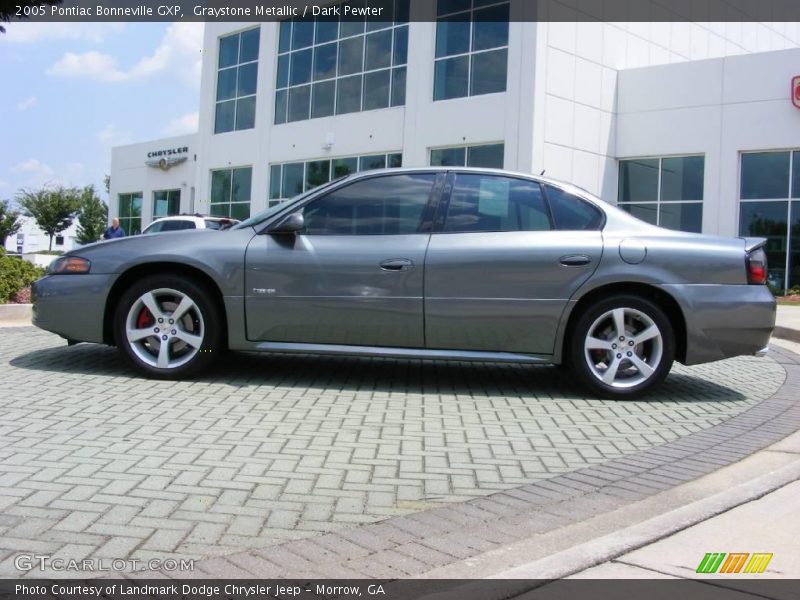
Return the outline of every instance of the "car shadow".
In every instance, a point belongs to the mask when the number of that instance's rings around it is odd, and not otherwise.
[[[484,396],[533,396],[539,400],[578,399],[597,400],[576,383],[568,370],[548,365],[530,365],[453,361],[439,361],[314,355],[266,354],[246,352],[232,352],[222,355],[212,369],[191,381],[245,388],[260,386],[302,388],[331,391]],[[96,344],[80,344],[72,347],[56,347],[33,351],[13,358],[10,363],[13,367],[54,373],[121,378],[142,379],[141,375],[124,361],[116,349]],[[640,399],[649,402],[679,403],[714,402],[738,402],[747,399],[741,392],[702,377],[673,371],[659,389]]]

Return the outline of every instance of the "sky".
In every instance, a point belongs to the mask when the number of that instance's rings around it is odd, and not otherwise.
[[[74,186],[95,185],[101,197],[108,200],[103,185],[104,175],[110,172],[111,147],[196,131],[199,96],[203,23],[8,23],[5,34],[0,34],[0,116],[0,199],[13,199],[21,188],[35,189],[47,184]]]

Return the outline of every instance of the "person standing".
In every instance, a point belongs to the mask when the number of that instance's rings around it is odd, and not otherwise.
[[[103,235],[103,239],[107,240],[125,237],[126,234],[123,228],[120,228],[119,219],[115,217],[112,220],[112,225],[106,229]]]

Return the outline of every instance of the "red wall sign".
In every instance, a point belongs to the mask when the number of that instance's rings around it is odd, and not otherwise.
[[[792,102],[795,107],[800,108],[800,74],[799,76],[795,76],[792,80],[791,88]]]

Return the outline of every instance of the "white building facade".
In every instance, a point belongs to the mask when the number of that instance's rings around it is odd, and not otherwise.
[[[497,167],[561,178],[581,186],[651,222],[678,229],[725,235],[763,235],[770,238],[770,282],[779,289],[800,283],[800,109],[792,103],[792,79],[800,73],[800,25],[796,23],[611,23],[583,21],[565,5],[553,22],[532,22],[532,4],[524,1],[450,0],[394,0],[396,21],[380,23],[319,22],[209,23],[205,28],[198,134],[115,148],[112,155],[111,212],[134,234],[159,215],[198,212],[243,218],[305,190],[352,171],[388,166],[461,165]]]

